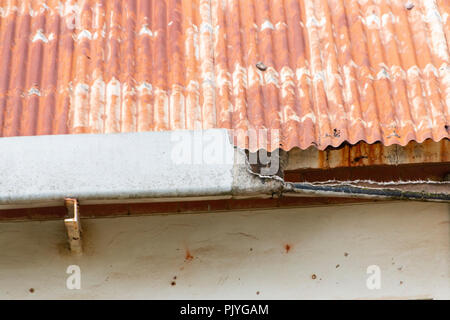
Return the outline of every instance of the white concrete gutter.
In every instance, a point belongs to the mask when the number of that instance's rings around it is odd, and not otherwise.
[[[282,183],[277,181],[264,181],[248,172],[243,152],[235,149],[231,143],[227,130],[214,129],[205,131],[187,131],[92,135],[74,135],[0,138],[0,209],[64,205],[64,198],[76,198],[83,204],[98,204],[116,202],[179,201],[203,199],[224,199],[236,197],[270,197],[273,193],[282,188]]]

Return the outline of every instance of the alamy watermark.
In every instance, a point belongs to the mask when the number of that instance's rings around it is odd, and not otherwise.
[[[370,290],[381,290],[381,268],[377,265],[371,265],[367,267],[366,272],[369,276],[366,280],[366,287]],[[66,272],[70,276],[66,280],[66,288],[70,290],[81,290],[81,268],[77,265],[71,265],[67,267]]]
[[[228,135],[224,135],[222,130],[188,131],[175,131],[171,132],[171,160],[174,165],[232,165],[235,160],[234,155],[234,146],[244,150],[248,150],[247,155],[248,164],[261,167],[260,174],[268,176],[278,174],[280,167],[280,130],[258,129],[260,130],[230,130]]]
[[[365,272],[370,275],[367,279],[366,281],[366,285],[369,290],[380,290],[381,288],[381,268],[376,265],[372,265],[367,267],[367,271]]]
[[[81,270],[79,266],[77,265],[71,265],[66,269],[66,273],[70,275],[67,279],[66,281],[66,285],[67,289],[72,290],[80,290],[81,288]]]

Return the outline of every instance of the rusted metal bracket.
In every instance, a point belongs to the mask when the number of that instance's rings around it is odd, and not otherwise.
[[[80,219],[79,214],[79,208],[77,199],[73,199],[67,198],[69,199],[65,199],[65,205],[67,209],[68,213],[68,218],[64,220],[67,231],[70,248],[71,251],[76,254],[82,254],[82,241],[81,236],[82,232]]]

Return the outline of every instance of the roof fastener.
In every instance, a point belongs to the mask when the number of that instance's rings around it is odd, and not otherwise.
[[[262,62],[258,62],[256,65],[257,68],[262,71],[265,71],[269,68]]]
[[[410,1],[408,2],[407,2],[405,6],[407,10],[409,10],[413,9],[415,5],[414,4],[414,3]]]

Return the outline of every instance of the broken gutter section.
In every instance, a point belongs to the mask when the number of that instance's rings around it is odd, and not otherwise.
[[[363,183],[356,181],[336,181],[332,184],[312,183],[305,182],[301,183],[283,182],[282,183],[282,189],[278,192],[274,189],[274,195],[289,197],[317,197],[346,198],[376,200],[406,200],[410,201],[443,202],[450,203],[450,182],[421,181],[407,182],[393,182],[388,184],[376,183],[371,181],[367,181]],[[258,177],[263,180],[279,183],[282,179],[278,176],[269,177],[254,173]]]
[[[370,181],[333,181],[328,183],[314,182],[286,182],[279,175],[265,176],[252,170],[252,174],[262,180],[269,181],[273,183],[281,183],[282,187],[278,192],[274,189],[274,196],[276,193],[281,197],[321,197],[376,200],[405,200],[409,201],[442,202],[450,203],[450,182],[446,181],[442,182],[430,181],[417,181],[381,183]]]
[[[308,183],[289,183],[285,185],[285,189],[286,195],[295,196],[310,196],[312,195],[322,197],[343,197],[347,198],[393,200],[427,201],[436,202],[450,202],[450,184],[446,183],[442,184],[436,184],[431,182],[420,185],[424,188],[405,188],[400,185],[369,187],[365,185],[360,185],[347,182],[340,182],[342,183],[332,185]],[[433,186],[434,191],[425,191],[424,189],[429,189]]]
[[[247,152],[246,165],[247,169],[253,176],[258,178],[267,184],[271,183],[275,183],[272,190],[274,195],[289,197],[328,197],[376,200],[400,200],[419,201],[450,202],[450,181],[395,181],[389,182],[361,181],[357,180],[353,181],[302,182],[288,182],[284,181],[284,171],[289,161],[289,154],[279,149],[268,157],[278,163],[280,168],[277,173],[270,175],[264,174],[264,169],[272,165],[270,164],[263,165],[258,161],[254,163],[249,160],[253,155],[253,159],[259,159],[259,153],[265,154],[265,149],[251,155]],[[276,188],[281,184],[281,189]],[[261,158],[267,158],[264,154]]]

